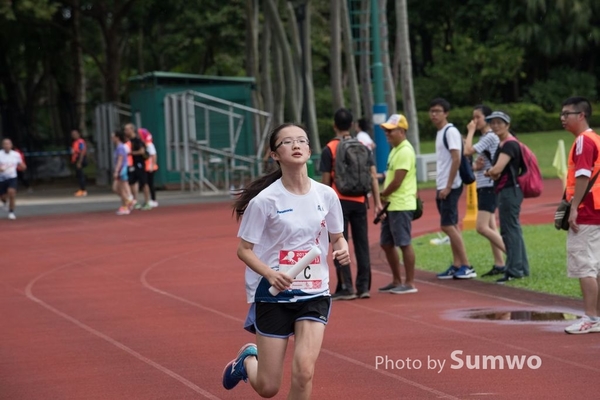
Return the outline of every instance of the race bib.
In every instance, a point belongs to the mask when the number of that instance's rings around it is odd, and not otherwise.
[[[296,276],[290,288],[300,290],[315,290],[322,289],[323,283],[323,266],[321,264],[320,256],[317,256],[309,265]],[[302,258],[310,251],[308,250],[280,250],[279,257],[279,271],[286,273]]]

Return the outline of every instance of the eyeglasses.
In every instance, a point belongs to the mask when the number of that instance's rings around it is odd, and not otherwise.
[[[433,109],[428,111],[430,112],[428,113],[433,114],[437,114],[442,113],[445,111],[441,109]]]
[[[563,112],[562,112],[558,115],[562,118],[563,117],[567,118],[570,115],[574,115],[582,113],[583,112],[569,112],[565,111]]]
[[[292,146],[294,144],[292,143],[297,143],[302,146],[309,145],[310,141],[306,138],[290,139],[292,138],[285,138],[274,148],[276,149],[282,146],[282,145],[288,147]]]

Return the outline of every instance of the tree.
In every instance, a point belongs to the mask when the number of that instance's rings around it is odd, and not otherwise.
[[[410,123],[407,137],[415,149],[416,153],[420,153],[419,131],[412,77],[412,60],[409,36],[408,16],[406,0],[396,0],[395,5],[397,21],[396,36],[397,43],[396,47],[398,54],[395,55],[399,59],[400,69],[400,81],[404,111],[407,118]]]
[[[344,97],[342,87],[341,40],[340,33],[341,35],[341,9],[340,2],[345,0],[331,0],[331,18],[330,16],[331,32],[330,61],[330,73],[332,97],[332,111],[334,112],[345,106]]]

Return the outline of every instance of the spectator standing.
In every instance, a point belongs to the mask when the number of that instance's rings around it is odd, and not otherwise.
[[[336,150],[341,140],[350,137],[350,132],[353,117],[349,110],[343,108],[336,111],[334,118],[334,124],[335,138],[328,143],[321,153],[320,170],[322,174],[322,183],[332,187],[337,194],[342,207],[344,218],[344,236],[348,241],[348,225],[350,225],[357,266],[356,293],[353,288],[352,277],[350,265],[343,265],[336,261],[337,287],[331,299],[336,300],[351,300],[357,298],[370,298],[371,275],[367,214],[368,200],[367,196],[347,196],[340,194],[336,187],[334,170]],[[371,156],[370,163],[366,167],[370,169],[372,177],[372,191],[375,207],[375,213],[379,212],[382,208],[379,194],[379,190],[374,163]]]
[[[437,275],[437,279],[471,279],[477,276],[475,270],[470,266],[458,222],[458,202],[463,190],[463,184],[458,172],[462,154],[462,138],[459,132],[448,120],[450,105],[444,98],[436,98],[430,102],[429,116],[433,124],[438,130],[436,136],[436,185],[437,191],[436,202],[440,218],[441,229],[449,238],[453,258],[452,263],[447,270]]]
[[[473,165],[473,169],[476,177],[477,199],[478,212],[477,210],[476,231],[490,241],[493,259],[493,265],[490,271],[481,276],[505,275],[505,264],[503,255],[505,251],[504,244],[497,228],[495,212],[497,208],[497,196],[494,189],[494,181],[489,177],[484,176],[484,172],[492,167],[491,163],[499,146],[499,138],[491,129],[485,118],[491,114],[492,110],[484,105],[477,105],[473,111],[473,118],[467,126],[468,131],[465,143],[464,155],[470,156],[476,153],[479,155]],[[473,145],[473,139],[476,129],[482,134],[479,141]]]
[[[85,140],[81,136],[80,131],[74,128],[71,132],[72,141],[71,162],[75,167],[77,182],[78,180],[79,190],[75,194],[76,197],[83,197],[87,196],[86,185],[86,180],[84,172],[84,169],[87,165],[87,146]]]
[[[415,265],[415,255],[411,240],[411,230],[414,211],[417,205],[416,155],[413,147],[407,139],[408,122],[405,116],[398,114],[393,114],[381,127],[385,132],[386,137],[392,148],[388,157],[386,176],[381,194],[382,202],[388,202],[387,215],[382,221],[380,239],[380,245],[384,251],[393,276],[393,282],[379,289],[380,292],[387,292],[397,294],[417,293],[414,283]],[[405,280],[403,285],[400,270],[400,262],[397,247],[401,250],[405,273]]]
[[[523,199],[523,193],[517,182],[517,177],[521,167],[521,150],[518,141],[512,140],[513,136],[509,131],[511,119],[505,112],[496,111],[485,118],[500,141],[500,145],[493,160],[493,166],[483,173],[494,180],[495,189],[498,194],[498,204],[500,228],[502,237],[506,251],[506,264],[504,276],[495,282],[502,284],[512,280],[529,276],[529,264],[519,216]]]
[[[2,142],[2,150],[0,150],[0,198],[4,204],[5,211],[8,211],[8,219],[15,220],[16,216],[14,212],[16,204],[17,182],[17,169],[25,170],[26,166],[19,153],[13,150],[13,145],[11,139],[5,138]]]
[[[368,121],[364,118],[360,118],[358,122],[359,131],[356,136],[357,139],[372,151],[376,150],[375,149],[376,145],[371,136],[368,132],[370,127]]]
[[[565,328],[565,332],[571,334],[581,334],[600,331],[600,180],[596,179],[588,193],[586,190],[591,180],[598,176],[600,169],[600,138],[589,126],[589,122],[592,112],[591,105],[587,99],[580,97],[567,98],[563,103],[560,117],[563,128],[572,133],[575,139],[569,154],[567,174],[566,199],[571,202],[571,209],[569,217],[570,228],[567,234],[567,272],[569,277],[579,279],[583,299],[585,315],[580,320]]]

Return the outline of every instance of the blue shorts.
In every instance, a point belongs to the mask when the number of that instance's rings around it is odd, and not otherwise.
[[[452,226],[458,224],[458,202],[463,190],[462,184],[460,187],[455,189],[451,189],[451,190],[447,197],[443,200],[439,198],[439,190],[437,191],[436,196],[436,202],[441,221],[440,224],[442,226]]]
[[[310,320],[322,323],[326,325],[328,321],[331,308],[331,296],[322,296],[309,299],[305,301],[289,302],[280,302],[276,303],[264,302],[252,303],[249,310],[244,326],[245,329],[252,333],[257,333],[267,337],[282,338],[287,338],[294,334],[295,326],[295,321],[306,320]]]
[[[121,181],[129,182],[128,181],[128,174],[127,167],[123,167],[120,172],[118,179]]]
[[[17,188],[17,183],[18,179],[16,178],[9,178],[9,179],[2,181],[0,181],[0,195],[3,195],[7,193],[8,189],[12,189],[16,190]]]
[[[497,195],[493,187],[486,187],[477,189],[478,211],[483,211],[491,213],[494,213],[497,207]]]
[[[382,220],[380,239],[380,245],[392,245],[396,247],[404,247],[411,244],[411,230],[414,211],[388,211],[386,218]]]

